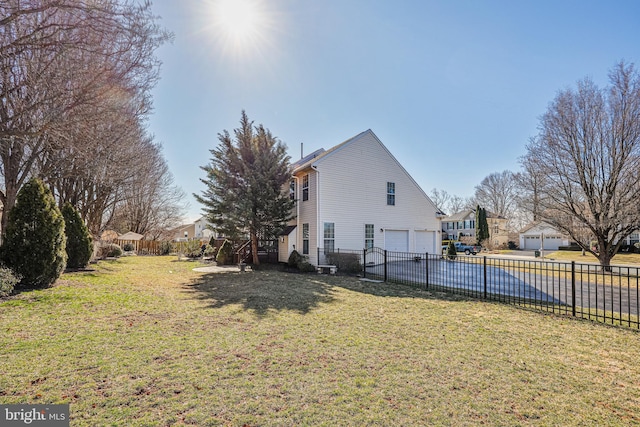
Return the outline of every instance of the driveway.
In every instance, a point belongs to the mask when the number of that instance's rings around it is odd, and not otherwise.
[[[515,258],[506,256],[487,257],[485,289],[485,268],[483,263],[473,257],[459,256],[457,260],[450,261],[439,258],[431,258],[428,262],[424,260],[414,261],[409,260],[393,261],[387,263],[387,279],[391,281],[421,286],[428,284],[476,297],[484,298],[485,292],[490,299],[527,301],[533,304],[555,304],[572,306],[573,295],[570,266],[565,262],[542,261],[532,257],[528,258],[519,255]],[[611,274],[604,278],[598,266],[579,265],[576,269],[575,286],[575,306],[586,313],[595,309],[635,316],[639,314],[639,270],[633,267],[616,266]],[[374,265],[366,268],[367,277],[384,277],[384,265]]]

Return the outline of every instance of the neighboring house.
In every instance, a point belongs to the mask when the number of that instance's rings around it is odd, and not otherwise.
[[[467,240],[475,242],[476,236],[476,214],[475,209],[467,209],[443,218],[442,223],[443,238],[447,238],[453,240]],[[485,243],[492,247],[502,247],[508,245],[509,237],[509,233],[507,229],[507,219],[487,211],[487,223],[489,230],[489,242]]]
[[[522,230],[519,237],[520,241],[520,249],[525,250],[557,250],[561,246],[568,246],[570,243],[570,238],[546,222],[534,222]]]
[[[187,224],[180,226],[176,228],[170,232],[171,239],[175,241],[187,241],[191,239],[195,238],[195,223]]]
[[[318,248],[330,251],[341,249],[359,250],[364,248],[379,247],[391,251],[425,253],[439,253],[441,245],[441,228],[439,212],[431,200],[371,130],[368,130],[328,150],[320,149],[293,164],[293,177],[290,190],[291,197],[296,200],[295,218],[281,235],[279,241],[279,260],[285,262],[294,249],[308,257],[311,264],[318,265]]]
[[[214,234],[213,228],[211,223],[207,221],[205,217],[202,217],[194,222],[195,230],[194,228],[195,237],[201,239],[210,239]]]

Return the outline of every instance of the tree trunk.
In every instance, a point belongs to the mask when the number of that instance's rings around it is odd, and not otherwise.
[[[611,252],[610,245],[607,245],[603,240],[602,242],[600,238],[598,244],[599,244],[597,256],[603,271],[608,272],[612,271],[610,266],[611,260],[614,256],[609,252]]]
[[[256,233],[255,232],[251,232],[250,236],[251,242],[251,248],[253,260],[253,264],[255,265],[259,265],[260,263],[258,255],[258,238]]]

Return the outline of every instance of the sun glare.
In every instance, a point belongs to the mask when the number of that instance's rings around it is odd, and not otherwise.
[[[265,39],[268,25],[268,17],[264,8],[261,0],[214,0],[211,11],[212,17],[212,25],[216,34],[217,42],[222,44],[225,50],[232,49],[236,54],[239,51],[256,48],[259,43]]]

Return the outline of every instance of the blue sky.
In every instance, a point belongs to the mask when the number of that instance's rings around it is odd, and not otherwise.
[[[572,86],[586,76],[605,86],[608,72],[619,60],[640,64],[640,1],[538,0],[533,1],[285,0],[246,0],[256,13],[251,29],[233,38],[213,0],[154,0],[154,10],[163,26],[175,34],[175,41],[160,48],[157,54],[162,62],[161,79],[154,92],[155,111],[149,122],[149,130],[161,144],[176,183],[188,194],[190,220],[201,215],[201,207],[190,194],[203,192],[201,166],[208,163],[219,132],[236,128],[243,108],[254,122],[263,124],[288,147],[293,162],[300,157],[300,143],[307,154],[319,148],[329,148],[369,128],[373,131],[428,194],[433,187],[468,198],[483,178],[493,172],[519,169],[518,158],[524,154],[528,139],[536,134],[539,119],[559,90]]]

